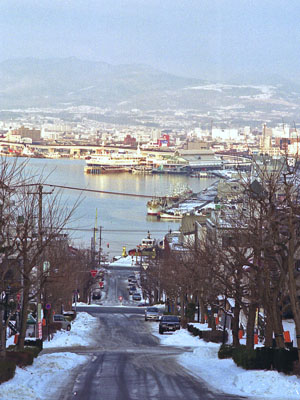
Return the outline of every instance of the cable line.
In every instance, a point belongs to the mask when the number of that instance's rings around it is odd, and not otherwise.
[[[83,188],[73,187],[61,185],[42,183],[43,184],[37,183],[33,183],[35,184],[29,184],[17,185],[13,187],[35,186],[46,186],[54,188],[59,188],[64,189],[81,191],[97,193],[115,195],[145,198],[152,198],[153,196],[154,195],[135,194],[133,193],[117,192],[100,190]]]

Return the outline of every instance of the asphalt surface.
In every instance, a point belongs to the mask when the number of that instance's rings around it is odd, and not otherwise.
[[[86,311],[100,319],[100,330],[94,334],[98,337],[98,347],[91,349],[77,349],[77,353],[90,355],[89,362],[78,370],[74,370],[71,384],[64,390],[59,400],[147,400],[200,400],[236,400],[242,398],[217,392],[205,382],[194,377],[176,362],[176,355],[189,349],[172,348],[159,345],[159,340],[151,334],[151,322],[144,322],[144,309],[135,306],[128,295],[127,286],[127,277],[130,273],[127,269],[111,271],[109,278],[105,283],[105,294],[101,302],[103,307],[93,308],[79,308],[83,311]],[[123,297],[123,306],[120,307],[119,295]]]

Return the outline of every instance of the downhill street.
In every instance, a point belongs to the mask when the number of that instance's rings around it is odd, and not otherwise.
[[[73,383],[61,394],[60,400],[82,399],[87,400],[101,399],[106,400],[165,400],[169,399],[204,400],[239,399],[235,396],[217,393],[205,382],[195,378],[176,362],[175,357],[183,351],[183,349],[160,346],[157,338],[151,335],[151,322],[144,322],[144,308],[135,306],[129,297],[127,289],[127,277],[132,271],[128,269],[123,267],[121,271],[111,270],[110,277],[106,280],[105,295],[101,301],[102,307],[81,307],[77,310],[86,311],[100,319],[100,329],[96,333],[98,345],[92,349],[81,350],[77,353],[90,355],[90,361],[76,373],[73,379]],[[123,296],[123,307],[119,306],[119,296]]]

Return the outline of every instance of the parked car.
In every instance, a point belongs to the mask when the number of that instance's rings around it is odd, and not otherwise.
[[[131,295],[135,292],[136,292],[137,289],[136,286],[132,285],[131,287],[130,285],[129,292],[130,296]]]
[[[172,315],[165,315],[161,317],[159,325],[159,333],[162,334],[167,331],[175,331],[180,329],[180,321],[178,316]]]
[[[101,290],[99,289],[97,289],[93,291],[92,294],[92,298],[93,300],[97,300],[101,299]]]
[[[133,292],[132,299],[135,301],[141,301],[141,294],[137,292],[135,292],[134,294]]]
[[[67,319],[66,317],[60,314],[56,314],[54,315],[53,316],[53,322],[58,323],[61,325],[61,329],[63,329],[69,331],[71,330],[71,324]]]
[[[129,275],[128,278],[128,282],[131,282],[133,278],[134,279],[135,279],[135,275]]]
[[[152,320],[159,321],[160,317],[159,313],[159,309],[156,307],[148,307],[145,311],[145,321]]]

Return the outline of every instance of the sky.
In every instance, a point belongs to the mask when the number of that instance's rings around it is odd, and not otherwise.
[[[46,58],[75,56],[79,58],[118,64],[142,63],[174,74],[199,78],[212,76],[216,77],[265,73],[281,74],[286,77],[297,75],[300,70],[300,26],[299,22],[300,8],[300,0],[109,0],[0,0],[0,61],[13,58],[28,57]]]

